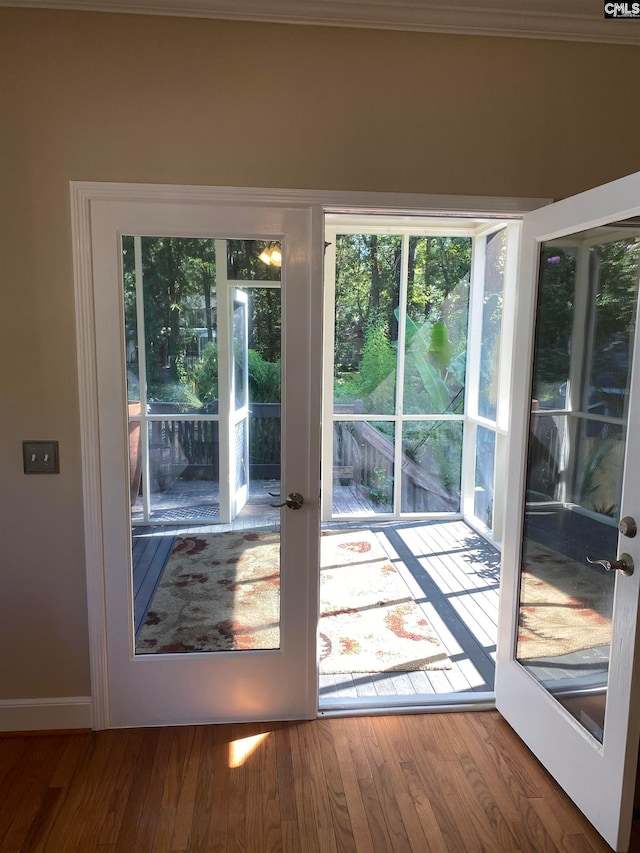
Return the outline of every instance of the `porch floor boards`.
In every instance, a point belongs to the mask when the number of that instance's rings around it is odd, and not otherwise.
[[[433,698],[454,694],[493,692],[494,686],[500,559],[498,552],[461,520],[443,521],[401,521],[364,523],[360,520],[352,523],[334,522],[322,527],[331,528],[370,529],[408,587],[408,592],[423,612],[448,654],[451,670],[380,673],[324,674],[320,668],[320,709],[328,709],[344,700],[381,697]]]

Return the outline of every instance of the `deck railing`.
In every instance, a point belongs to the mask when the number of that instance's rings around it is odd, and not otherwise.
[[[174,410],[166,418],[150,421],[150,459],[151,475],[158,489],[166,488],[171,480],[178,476],[184,479],[219,479],[219,421],[199,419],[196,413],[190,418],[188,413],[177,415],[173,404],[151,403],[149,409],[150,414],[159,414],[170,409]],[[249,421],[250,469],[252,479],[278,479],[280,475],[280,456],[281,452],[280,433],[281,412],[279,403],[253,403],[250,408]],[[217,414],[217,404],[212,404],[205,414]]]
[[[334,425],[334,482],[343,485],[350,485],[367,501],[385,511],[391,511],[393,504],[393,492],[395,460],[395,443],[392,437],[385,435],[380,429],[365,421],[335,420]],[[414,512],[455,511],[459,510],[459,495],[448,491],[439,479],[404,453],[401,457],[402,495],[402,510]],[[356,401],[352,404],[335,405],[334,415],[362,414],[362,401]]]

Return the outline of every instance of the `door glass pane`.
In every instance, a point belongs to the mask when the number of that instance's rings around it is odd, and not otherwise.
[[[267,244],[257,241],[177,238],[122,238],[126,365],[128,377],[135,652],[139,655],[272,649],[280,648],[280,513],[268,491],[280,491],[280,289],[271,283],[268,294],[258,286],[252,300],[253,284],[235,295],[229,272],[246,282],[278,281],[281,270],[275,272],[257,257]],[[249,382],[248,360],[254,368]],[[248,499],[237,501],[241,489]]]
[[[366,414],[394,414],[395,406],[399,292],[401,263],[401,237],[371,234],[356,235],[338,235],[336,241],[335,326],[334,375],[334,401],[336,405],[359,405]]]
[[[507,230],[505,228],[500,231],[487,237],[485,251],[485,269],[482,305],[482,331],[480,355],[480,370],[478,396],[478,414],[495,422],[497,414],[497,401],[499,366],[500,340],[505,271]]]
[[[405,414],[424,414],[463,413],[464,405],[471,242],[469,238],[447,237],[410,237],[409,252],[403,410]]]
[[[272,242],[249,240],[227,240],[227,277],[229,281],[243,282],[254,281],[266,281],[279,282],[281,277],[281,268],[282,258],[280,242]]]
[[[602,741],[606,706],[614,588],[626,578],[588,559],[615,561],[624,544],[617,531],[627,429],[627,412],[640,264],[640,223],[628,221],[592,230],[541,246],[540,269],[521,573],[517,659],[597,739]]]
[[[334,427],[333,498],[333,510],[335,514],[357,513],[368,514],[393,512],[395,437],[395,424],[390,421],[335,421]]]
[[[460,508],[460,493],[463,421],[412,421],[403,423],[402,434],[403,461],[402,466],[402,512],[458,512]]]

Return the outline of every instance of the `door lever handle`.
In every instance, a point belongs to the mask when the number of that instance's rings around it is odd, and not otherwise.
[[[619,559],[612,561],[604,559],[598,559],[588,556],[586,557],[586,561],[591,564],[596,564],[600,565],[608,571],[619,571],[626,576],[631,576],[634,571],[634,565],[632,557],[628,554],[624,553],[620,555]]]
[[[304,502],[304,498],[303,495],[297,492],[291,492],[287,497],[283,503],[273,503],[269,505],[278,508],[285,506],[291,509],[296,510],[301,508]],[[278,496],[271,493],[273,497]]]

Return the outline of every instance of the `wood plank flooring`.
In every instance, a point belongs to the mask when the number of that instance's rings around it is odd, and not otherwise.
[[[356,673],[336,675],[323,674],[320,663],[320,708],[340,707],[362,699],[406,697],[413,700],[419,696],[430,702],[434,697],[458,699],[464,694],[492,693],[494,685],[499,589],[500,557],[498,552],[461,520],[415,521],[352,523],[346,529],[366,528],[375,532],[378,541],[407,586],[407,592],[423,611],[433,630],[449,655],[450,670],[398,673]],[[322,526],[331,529],[342,526],[338,523]]]
[[[496,712],[326,719],[302,722],[195,726],[4,738],[0,740],[0,852],[119,853],[193,851],[212,853],[304,853],[408,851],[412,853],[497,853],[504,851],[606,853],[606,844]],[[640,836],[635,826],[631,850],[640,851]]]
[[[132,541],[133,588],[134,600],[135,627],[136,637],[146,615],[160,580],[175,539],[173,534],[160,533],[154,528],[145,529],[136,535],[135,528]]]

